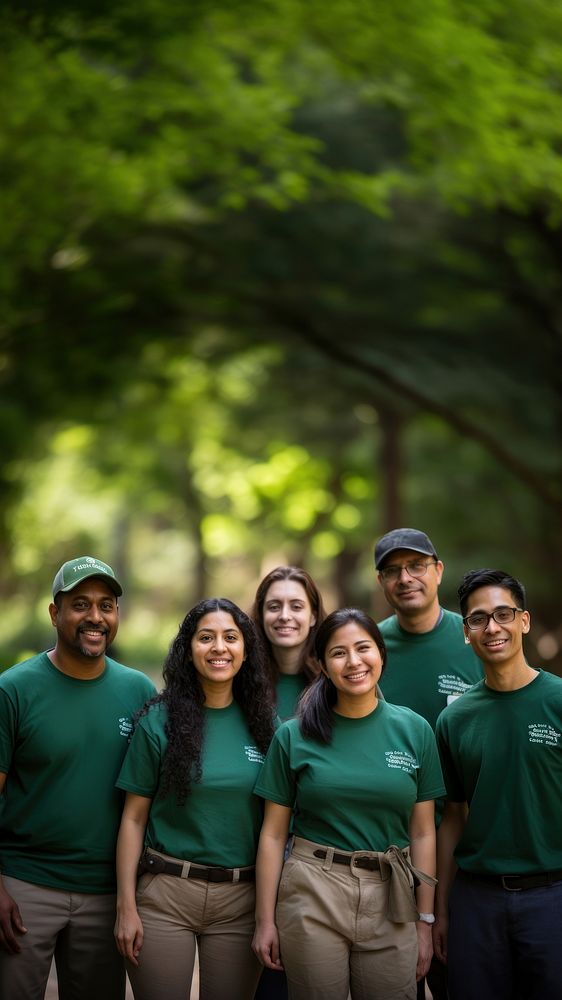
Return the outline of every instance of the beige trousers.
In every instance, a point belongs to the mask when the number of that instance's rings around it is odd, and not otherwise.
[[[113,934],[115,919],[115,895],[70,892],[34,884],[3,875],[5,889],[17,902],[27,934],[18,937],[22,951],[14,956],[0,950],[0,999],[5,1000],[43,1000],[53,957],[56,961],[60,1000],[125,1000],[125,970],[123,961],[117,950]]]
[[[252,1000],[261,972],[261,966],[251,950],[254,927],[255,887],[254,882],[214,883],[162,874],[140,876],[137,888],[137,907],[144,931],[144,941],[139,957],[139,968],[127,965],[135,1000],[188,1000],[197,946],[199,954],[200,1000]]]
[[[417,935],[414,923],[392,923],[387,916],[389,878],[382,873],[330,862],[330,855],[324,860],[314,858],[313,850],[322,846],[296,837],[292,851],[283,869],[279,888],[276,919],[280,936],[281,956],[288,978],[290,1000],[346,1000],[350,992],[353,1000],[416,1000]]]

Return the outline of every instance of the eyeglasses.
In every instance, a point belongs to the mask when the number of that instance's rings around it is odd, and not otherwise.
[[[490,619],[493,619],[497,624],[502,625],[508,624],[514,622],[517,611],[521,613],[525,610],[514,607],[505,606],[497,608],[491,613],[478,612],[463,618],[464,624],[471,630],[482,630],[488,626]]]
[[[391,565],[380,569],[380,575],[383,580],[388,581],[396,581],[400,576],[403,569],[413,578],[422,578],[426,573],[429,565],[437,563],[435,559],[428,562],[417,560],[401,565]]]

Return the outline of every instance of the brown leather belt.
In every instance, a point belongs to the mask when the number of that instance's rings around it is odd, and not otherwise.
[[[500,886],[506,890],[511,891],[517,891],[548,886],[554,883],[562,880],[562,869],[547,872],[516,875],[504,875],[489,873],[481,873],[459,870],[459,874],[471,880],[480,881]]]
[[[203,866],[191,863],[189,869],[185,875],[183,863],[170,861],[163,858],[156,854],[152,854],[149,850],[145,850],[139,862],[138,871],[139,875],[146,873],[157,874],[164,874],[191,879],[197,879],[215,883],[241,882],[255,881],[255,867],[233,869],[216,866]]]
[[[333,863],[346,865],[350,868],[352,863],[356,867],[372,871],[380,870],[380,864],[378,858],[361,856],[354,857],[350,855],[346,855],[334,852],[332,859]],[[313,852],[314,857],[321,859],[325,859],[329,853],[325,850],[316,848]]]

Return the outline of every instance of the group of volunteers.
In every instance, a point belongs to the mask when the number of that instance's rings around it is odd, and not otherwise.
[[[500,569],[470,570],[459,584],[460,615],[440,607],[438,592],[444,568],[430,537],[418,529],[398,528],[376,541],[374,566],[392,615],[378,624],[362,608],[342,608],[326,614],[319,589],[304,568],[279,566],[260,581],[250,615],[224,597],[200,600],[185,616],[164,663],[160,693],[143,672],[123,667],[106,653],[117,633],[121,587],[108,563],[86,556],[67,561],[56,574],[49,612],[56,636],[54,647],[0,674],[0,997],[9,1000],[42,1000],[54,958],[61,1000],[124,1000],[126,971],[136,1000],[188,1000],[197,953],[201,1000],[409,1000],[426,997],[426,984],[436,1000],[562,1000],[562,679],[527,664],[522,642],[531,621],[522,583]]]

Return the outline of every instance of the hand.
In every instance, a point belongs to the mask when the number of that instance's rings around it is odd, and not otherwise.
[[[138,957],[142,947],[144,934],[143,930],[143,926],[136,908],[134,910],[122,911],[118,911],[115,925],[114,934],[118,951],[122,956],[135,966],[139,966]]]
[[[268,924],[257,925],[252,943],[252,949],[262,965],[272,970],[283,971],[283,967],[280,956],[279,939],[277,928],[273,922]]]
[[[433,943],[435,955],[442,963],[447,964],[448,923],[448,916],[436,916],[436,920],[433,926]]]
[[[433,952],[431,925],[419,920],[416,924],[418,943],[418,955],[416,971],[416,978],[418,981],[426,975],[429,969]]]
[[[21,952],[21,947],[15,935],[17,934],[22,935],[27,933],[27,928],[24,926],[18,906],[14,899],[8,894],[3,886],[0,886],[0,947],[12,955]]]

